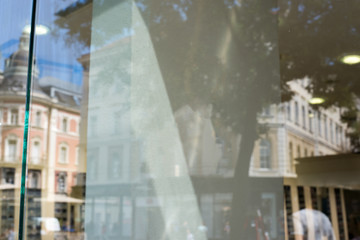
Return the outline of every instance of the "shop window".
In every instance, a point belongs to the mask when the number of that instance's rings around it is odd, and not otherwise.
[[[304,188],[305,187],[301,186],[296,187],[298,188],[298,193],[299,209],[302,210],[300,209],[305,209],[305,197]]]

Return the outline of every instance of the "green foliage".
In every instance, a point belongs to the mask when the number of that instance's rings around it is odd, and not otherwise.
[[[281,72],[281,78],[283,84],[294,79],[300,79],[307,76],[312,80],[307,89],[315,96],[325,98],[325,103],[320,106],[326,108],[333,106],[342,108],[349,112],[357,111],[355,100],[360,97],[360,65],[347,65],[340,61],[341,57],[347,54],[359,54],[359,49],[360,31],[359,27],[360,21],[357,14],[360,10],[360,1],[346,1],[346,2],[331,0],[325,1],[280,1],[279,22],[279,41]],[[359,130],[353,127],[351,137],[352,143],[356,143],[360,135]],[[349,122],[347,117],[343,117],[343,121],[347,123],[350,128],[354,126],[354,118]]]

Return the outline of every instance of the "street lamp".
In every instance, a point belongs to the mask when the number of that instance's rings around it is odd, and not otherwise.
[[[341,58],[341,62],[343,62],[345,64],[352,65],[360,63],[360,55],[356,55],[355,54],[351,55],[346,55]]]
[[[35,31],[36,35],[45,35],[50,31],[48,27],[44,25],[38,24],[40,25],[36,25],[36,29]],[[23,32],[30,34],[31,30],[31,26],[30,25],[26,25],[23,30]]]
[[[310,104],[315,105],[321,104],[325,102],[326,101],[322,98],[318,97],[314,97],[310,99],[309,102]]]

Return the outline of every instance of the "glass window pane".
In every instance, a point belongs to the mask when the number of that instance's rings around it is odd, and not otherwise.
[[[26,26],[30,23],[31,13],[32,1],[24,1],[16,0],[14,1],[5,1],[1,2],[0,13],[0,24],[2,33],[0,35],[0,144],[0,229],[0,238],[5,239],[17,239],[19,227],[20,196],[21,174],[21,164],[25,111],[25,101],[27,78],[28,70],[27,72],[29,53],[29,35],[26,31]],[[36,77],[36,66],[34,73]]]
[[[358,68],[359,64],[358,1],[344,3],[336,1],[314,2],[244,0],[240,1],[205,1],[153,0],[149,1],[54,0],[38,2],[38,27],[32,92],[30,145],[27,179],[26,239],[193,239],[227,240],[232,239],[356,239],[360,237],[357,223],[359,192],[358,175],[359,129],[358,118],[360,90]],[[15,21],[20,27],[8,29],[9,39],[17,39],[17,45],[3,42],[7,47],[0,66],[3,93],[0,100],[3,165],[0,175],[3,186],[4,207],[2,219],[9,219],[1,229],[11,234],[11,224],[16,222],[17,206],[9,207],[19,194],[17,189],[22,137],[19,126],[24,123],[23,92],[26,81],[18,76],[25,76],[28,35],[23,29],[25,23]]]

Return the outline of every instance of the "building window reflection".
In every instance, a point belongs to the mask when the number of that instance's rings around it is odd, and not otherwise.
[[[37,111],[35,117],[35,126],[40,127],[41,127],[41,112],[39,111]]]
[[[98,153],[98,149],[89,149],[87,153],[86,165],[87,165],[86,171],[87,177],[90,180],[95,180],[97,177],[97,165]]]
[[[62,123],[62,130],[63,132],[67,132],[67,122],[68,122],[66,118],[63,118]]]
[[[122,158],[123,148],[122,146],[110,150],[109,153],[109,176],[114,179],[120,179],[122,176]]]
[[[299,102],[295,101],[295,123],[298,124],[299,124],[299,108],[298,103]]]
[[[65,193],[66,191],[66,172],[61,172],[57,174],[57,192],[60,193]]]
[[[35,140],[32,145],[31,152],[31,161],[33,164],[37,164],[40,163],[40,142],[39,140]]]
[[[96,136],[97,134],[97,126],[98,128],[97,117],[95,116],[91,116],[89,120],[89,126],[88,130],[89,132],[89,136]]]
[[[293,146],[292,142],[289,142],[289,148],[288,153],[289,151],[289,157],[290,171],[294,170],[293,169]]]
[[[17,109],[13,109],[11,110],[10,119],[10,123],[13,125],[17,125],[18,123],[18,111]]]
[[[311,134],[313,131],[313,119],[314,115],[313,111],[310,110],[308,115],[309,119],[309,124],[308,122],[309,126],[309,130]]]
[[[317,112],[318,122],[318,133],[320,137],[322,134],[322,126],[321,121],[322,121],[320,112]]]
[[[28,180],[29,184],[28,187],[31,188],[40,188],[40,179],[41,179],[40,175],[40,171],[36,170],[29,170],[28,176]]]
[[[327,120],[327,116],[325,115],[323,116],[324,122],[324,131],[325,139],[328,139],[328,133]]]
[[[114,115],[114,133],[116,134],[120,133],[121,123],[121,112],[119,111],[117,112],[115,112]]]
[[[271,167],[271,144],[269,140],[265,139],[261,139],[260,144],[260,168],[265,169],[270,169]]]
[[[76,150],[75,163],[77,166],[79,164],[80,154],[80,148],[78,147],[76,147]]]
[[[302,120],[303,128],[306,129],[306,113],[305,106],[302,106]]]
[[[291,103],[290,101],[287,105],[287,118],[290,122],[291,120]]]
[[[64,144],[62,144],[60,145],[59,154],[59,163],[66,163],[68,162],[67,157],[68,159],[68,146]]]
[[[4,184],[14,184],[15,182],[15,168],[2,168],[1,175],[2,173],[1,179],[1,183]]]
[[[6,142],[5,151],[5,157],[7,162],[12,162],[16,161],[17,153],[17,140],[16,136],[10,135],[12,136],[8,136],[8,138]]]

